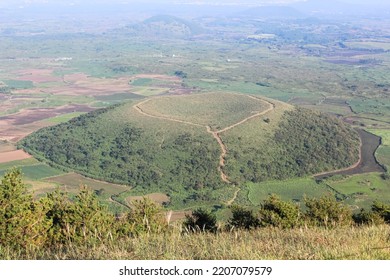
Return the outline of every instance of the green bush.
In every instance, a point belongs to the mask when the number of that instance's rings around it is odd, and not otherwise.
[[[301,217],[302,217],[301,212],[298,205],[290,202],[283,201],[277,196],[273,194],[261,205],[259,212],[260,223],[263,227],[267,226],[271,226],[283,228],[293,228],[298,226],[302,224]]]
[[[0,184],[0,245],[4,246],[5,245],[15,248],[26,248],[32,246],[42,246],[45,242],[46,235],[42,233],[49,227],[49,223],[45,218],[43,207],[38,203],[34,202],[31,195],[27,193],[26,187],[22,181],[22,177],[20,169],[13,169],[5,174]]]
[[[353,214],[353,216],[352,217],[356,225],[377,225],[384,224],[385,222],[383,218],[381,217],[379,213],[371,211],[367,211],[363,209],[360,209],[362,210],[358,213]]]
[[[372,210],[373,212],[378,214],[379,216],[383,218],[386,223],[390,223],[390,204],[382,203],[384,202],[375,201],[372,206]]]
[[[228,221],[227,229],[237,228],[240,229],[246,229],[248,230],[256,228],[260,226],[260,222],[258,218],[254,215],[253,211],[249,210],[247,210],[244,208],[240,206],[235,205],[231,207],[232,214],[232,218]]]
[[[216,218],[215,214],[201,208],[198,208],[192,212],[192,215],[186,215],[186,218],[183,224],[184,228],[190,232],[211,232],[215,233],[217,231]]]
[[[46,231],[47,239],[47,245],[53,245],[66,243],[66,241],[71,241],[70,224],[71,221],[72,205],[65,193],[56,190],[56,191],[46,194],[46,196],[40,199],[40,205],[42,205],[43,210],[45,213],[45,219],[49,221],[49,226]]]
[[[332,227],[350,225],[352,224],[352,212],[349,206],[345,205],[341,202],[337,201],[335,197],[329,194],[318,198],[305,198],[305,206],[307,207],[306,216],[310,223],[317,226]]]
[[[132,203],[130,211],[127,213],[122,221],[121,229],[120,230],[122,234],[129,235],[138,235],[144,233],[160,233],[168,229],[168,224],[165,219],[163,213],[162,208],[158,205],[148,198],[145,197],[141,200],[136,200]]]
[[[113,234],[114,224],[115,219],[113,214],[108,211],[107,208],[102,205],[95,194],[89,189],[83,186],[81,190],[77,195],[73,204],[70,210],[70,230],[72,233],[72,240],[78,242],[85,242],[87,239],[93,242],[102,241],[111,238]]]

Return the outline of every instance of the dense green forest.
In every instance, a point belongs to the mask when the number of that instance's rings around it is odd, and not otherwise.
[[[260,145],[253,142],[239,140],[235,142],[229,139],[230,152],[227,158],[226,169],[228,174],[239,182],[246,181],[259,182],[272,179],[283,179],[295,177],[301,177],[310,174],[347,167],[358,161],[359,151],[359,137],[356,131],[337,119],[324,114],[301,108],[297,108],[293,110],[285,112],[278,126],[272,134],[264,135],[263,139],[259,139]]]

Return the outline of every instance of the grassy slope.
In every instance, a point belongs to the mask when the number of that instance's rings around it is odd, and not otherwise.
[[[58,249],[50,249],[31,251],[26,254],[0,247],[0,259],[111,259],[144,260],[236,260],[257,260],[266,259],[289,260],[338,260],[342,259],[361,260],[371,260],[390,259],[389,242],[390,226],[384,225],[376,227],[351,227],[331,229],[317,228],[282,230],[274,228],[268,228],[251,231],[225,232],[217,234],[195,234],[188,235],[174,229],[172,233],[152,235],[149,234],[96,246],[80,246],[62,247]]]
[[[186,96],[171,96],[153,99],[139,106],[146,112],[158,116],[168,116],[177,120],[181,120],[203,125],[209,125],[213,129],[221,129],[238,122],[252,115],[256,112],[261,112],[268,108],[268,105],[260,99],[254,99],[248,96],[235,94],[221,93],[201,94]]]

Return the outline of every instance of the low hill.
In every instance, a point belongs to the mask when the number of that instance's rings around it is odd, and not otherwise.
[[[58,166],[76,171],[93,178],[130,185],[141,192],[148,193],[156,191],[168,194],[173,204],[190,204],[200,200],[212,202],[220,200],[224,188],[234,183],[238,185],[247,181],[258,182],[271,179],[281,179],[306,175],[350,166],[357,161],[359,142],[357,133],[337,119],[307,110],[296,108],[281,102],[252,96],[226,93],[210,93],[185,96],[169,96],[146,99],[137,103],[128,103],[86,114],[59,125],[42,129],[25,138],[19,144],[26,150],[37,158]]]
[[[136,34],[144,36],[148,36],[170,38],[176,38],[187,37],[197,35],[205,31],[202,28],[193,22],[169,15],[158,15],[147,19],[142,22],[128,27],[129,31]]]

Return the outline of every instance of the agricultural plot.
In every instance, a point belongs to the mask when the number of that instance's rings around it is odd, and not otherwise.
[[[28,166],[31,165],[39,164],[39,161],[34,158],[30,157],[31,158],[21,160],[11,161],[3,163],[0,163],[0,170],[5,170],[10,169],[14,167]]]
[[[381,144],[377,150],[376,149],[375,155],[376,159],[389,170],[390,168],[390,132],[389,130],[375,129],[371,129],[370,132],[381,137]]]
[[[169,197],[165,194],[161,193],[152,193],[142,196],[130,196],[126,198],[126,203],[130,206],[134,201],[141,200],[145,197],[155,202],[156,203],[161,205],[170,201]]]
[[[31,155],[28,154],[21,150],[17,150],[13,151],[9,151],[0,153],[0,163],[4,163],[9,162],[21,160],[29,158],[31,158]]]
[[[299,202],[303,205],[303,200],[305,196],[312,198],[315,197],[320,197],[332,191],[325,184],[321,183],[317,183],[314,179],[310,178],[300,178],[298,179],[294,179],[283,181],[268,181],[260,183],[247,183],[245,188],[248,193],[248,198],[252,205],[258,206],[259,205],[272,194],[275,194],[281,197],[283,200]]]
[[[128,191],[130,187],[124,185],[112,184],[105,182],[91,179],[75,173],[71,173],[44,179],[45,182],[53,183],[57,185],[62,186],[67,192],[72,193],[77,193],[80,189],[81,186],[85,186],[95,191],[100,195],[107,196],[116,195],[124,191]]]
[[[376,50],[382,50],[386,51],[390,50],[390,42],[383,42],[377,41],[364,40],[360,41],[346,42],[346,45],[351,48],[361,49]]]
[[[385,180],[382,178],[380,173],[374,173],[360,174],[339,178],[341,179],[333,179],[331,178],[324,182],[335,190],[340,194],[344,196],[345,201],[349,204],[354,205],[357,207],[369,209],[373,201],[377,200],[382,201],[386,203],[390,203],[390,195],[389,191],[390,185],[390,180]]]
[[[16,150],[16,146],[12,144],[7,141],[0,141],[0,154],[4,152],[9,152],[14,151]]]
[[[48,177],[55,176],[65,173],[61,171],[44,164],[39,163],[36,159],[26,159],[24,160],[14,161],[6,163],[0,164],[0,176],[4,175],[8,171],[13,167],[20,168],[23,175],[26,180],[32,180],[34,181],[41,180]]]

